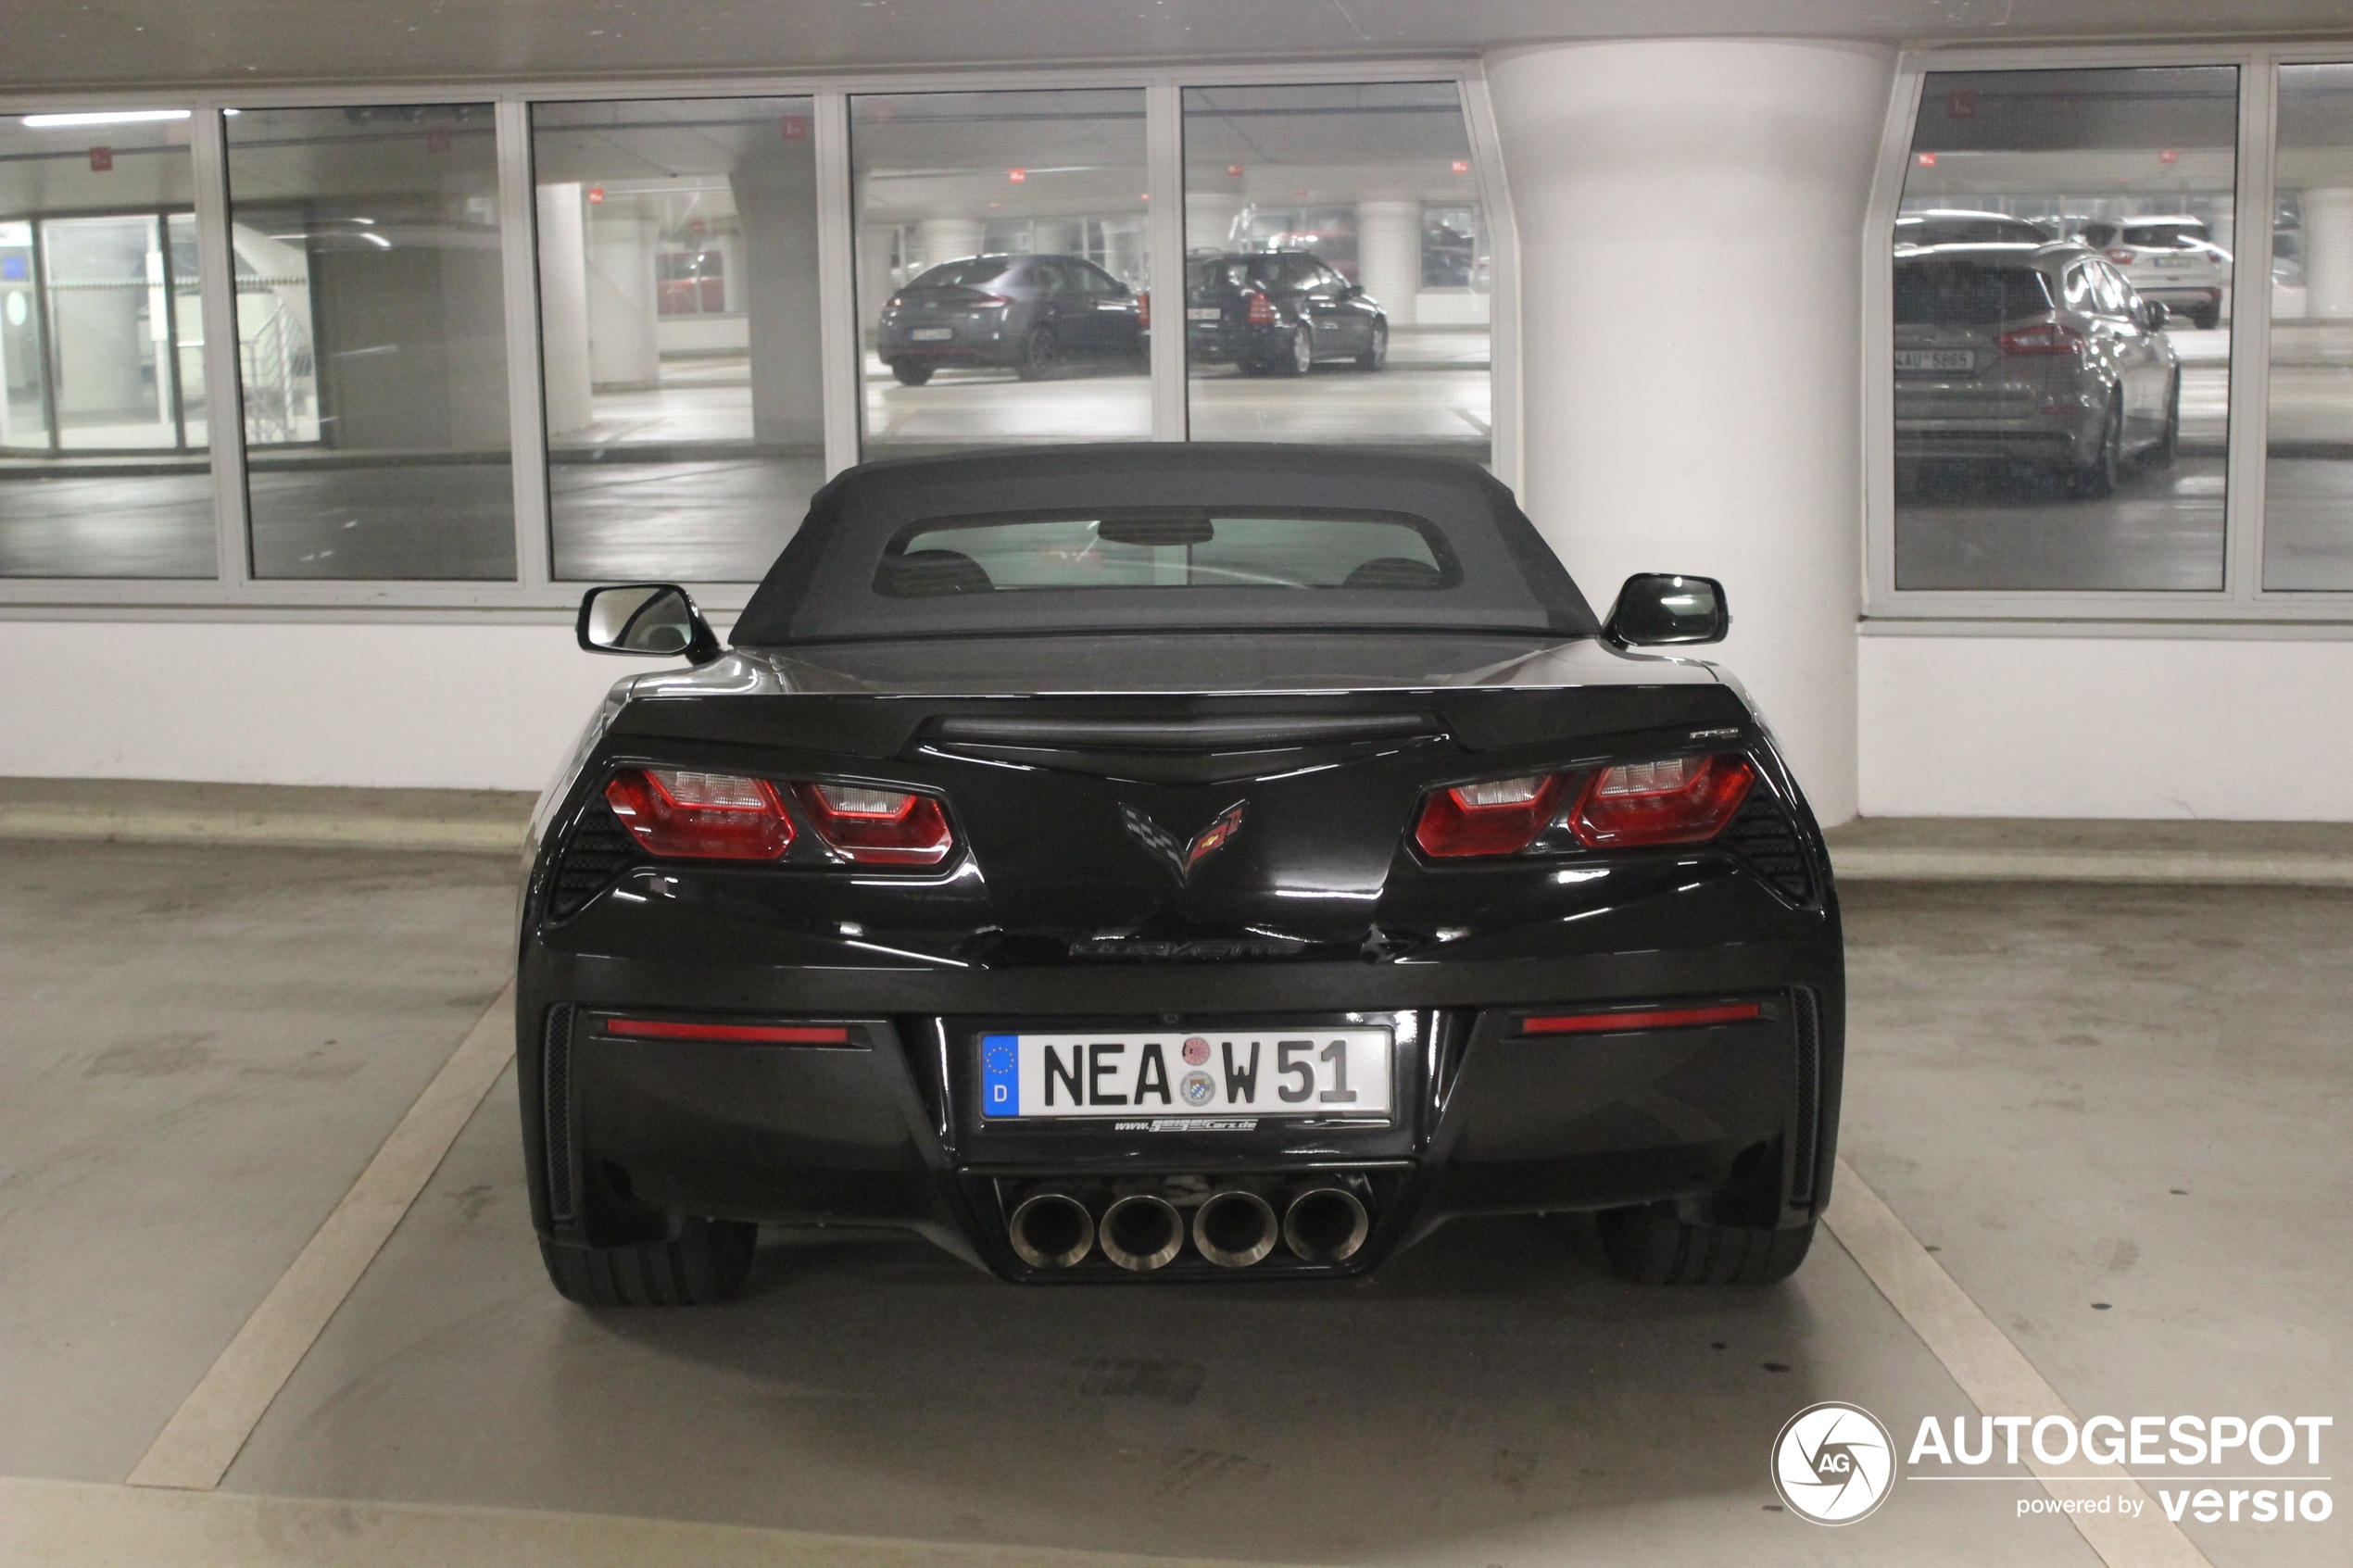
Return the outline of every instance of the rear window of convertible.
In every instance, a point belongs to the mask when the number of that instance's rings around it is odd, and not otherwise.
[[[1204,588],[1288,590],[1375,589],[1437,590],[1459,583],[1461,572],[1435,525],[1409,514],[1265,509],[1148,508],[1063,513],[930,519],[906,526],[891,538],[875,571],[875,591],[890,598],[909,598],[1055,589]]]

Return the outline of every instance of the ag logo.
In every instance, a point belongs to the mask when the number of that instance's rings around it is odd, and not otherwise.
[[[1810,1522],[1839,1526],[1864,1518],[1880,1507],[1892,1488],[1895,1469],[1893,1440],[1885,1427],[1871,1414],[1856,1406],[1832,1401],[1809,1406],[1790,1419],[1776,1436],[1771,1454],[1771,1474],[1776,1491],[1786,1507]]]

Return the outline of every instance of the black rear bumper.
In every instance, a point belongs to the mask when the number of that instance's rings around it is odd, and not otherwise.
[[[1455,1214],[1581,1210],[1674,1199],[1693,1218],[1762,1227],[1805,1224],[1828,1194],[1843,1056],[1843,990],[1835,915],[1788,910],[1781,931],[1728,946],[1545,960],[1427,964],[1254,963],[1101,966],[950,972],[623,960],[526,945],[520,986],[518,1058],[535,1222],[553,1243],[600,1246],[651,1238],[678,1214],[797,1224],[906,1227],[1009,1280],[1239,1278],[1364,1271]],[[1245,1132],[1117,1131],[1111,1123],[985,1125],[978,1112],[975,1037],[983,1022],[1214,1028],[1378,1010],[1410,1015],[1411,1045],[1401,1038],[1397,1114],[1383,1127],[1262,1123]],[[1124,1191],[1247,1186],[1276,1200],[1325,1175],[1355,1184],[1372,1212],[1368,1240],[1344,1262],[1309,1265],[1282,1251],[1245,1271],[1214,1269],[1189,1247],[1171,1266],[1138,1275],[1093,1257],[1064,1271],[1030,1268],[1008,1244],[1007,1217],[1024,1195],[1051,1186],[1098,1208]],[[1753,1021],[1690,1027],[1529,1038],[1517,1026],[1529,1010],[1726,1001],[1755,1001]],[[621,1038],[605,1030],[607,1017],[647,1015],[842,1022],[847,1043],[825,1046]]]

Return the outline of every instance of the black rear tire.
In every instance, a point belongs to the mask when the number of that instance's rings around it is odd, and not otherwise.
[[[2088,500],[2104,498],[2113,494],[2122,477],[2124,412],[2121,391],[2112,394],[2098,446],[2089,466],[2073,470],[2069,479],[2070,492],[2075,498]]]
[[[750,1223],[689,1218],[679,1222],[677,1236],[660,1241],[609,1247],[578,1246],[540,1238],[543,1261],[558,1293],[583,1305],[642,1307],[710,1305],[731,1298],[740,1291],[752,1262],[758,1227]]]
[[[1303,320],[1294,329],[1291,338],[1283,354],[1276,362],[1275,368],[1279,373],[1289,376],[1305,376],[1312,370],[1315,360],[1315,349],[1312,331]]]
[[[2218,304],[2202,311],[2193,313],[2192,318],[2193,323],[2197,329],[2209,331],[2218,329],[2221,320],[2221,307]]]
[[[2171,469],[2177,459],[2180,433],[2181,376],[2177,370],[2171,383],[2165,426],[2159,441],[2151,448],[2148,458],[2149,466],[2156,469]]]
[[[1633,1284],[1666,1286],[1761,1286],[1778,1283],[1793,1274],[1808,1253],[1816,1222],[1791,1229],[1758,1229],[1691,1223],[1679,1219],[1671,1203],[1604,1211],[1595,1217],[1604,1250],[1615,1274]]]
[[[925,384],[933,377],[934,366],[907,360],[900,360],[890,363],[890,369],[897,381],[903,385],[919,386]]]
[[[1017,376],[1025,382],[1048,379],[1058,373],[1062,364],[1059,345],[1051,329],[1042,325],[1033,329],[1025,341],[1023,357],[1016,366]]]

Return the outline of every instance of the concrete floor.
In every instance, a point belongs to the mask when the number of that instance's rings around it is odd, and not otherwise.
[[[1284,1289],[1023,1290],[999,1285],[915,1241],[846,1234],[772,1247],[746,1301],[705,1313],[588,1312],[553,1297],[529,1244],[510,1075],[503,1078],[259,1424],[223,1486],[233,1495],[585,1512],[894,1537],[1301,1562],[2089,1564],[2097,1559],[2064,1521],[2014,1515],[2036,1486],[2017,1470],[1978,1486],[1907,1486],[1862,1525],[1822,1531],[1773,1511],[1764,1456],[1779,1424],[1816,1399],[1859,1401],[1898,1432],[1972,1410],[1949,1374],[1828,1235],[1790,1286],[1759,1293],[1658,1295],[1610,1281],[1571,1223],[1462,1222],[1364,1283]],[[1846,890],[1855,997],[1844,1153],[2078,1412],[2336,1413],[2342,1443],[2353,1382],[2333,1340],[2353,1273],[2346,1127],[2352,894],[2309,890],[1872,884]],[[9,843],[0,859],[0,1475],[118,1483],[501,984],[511,909],[510,860],[484,857]],[[2185,1526],[2221,1568],[2342,1563],[2353,1550],[2353,1524]]]

